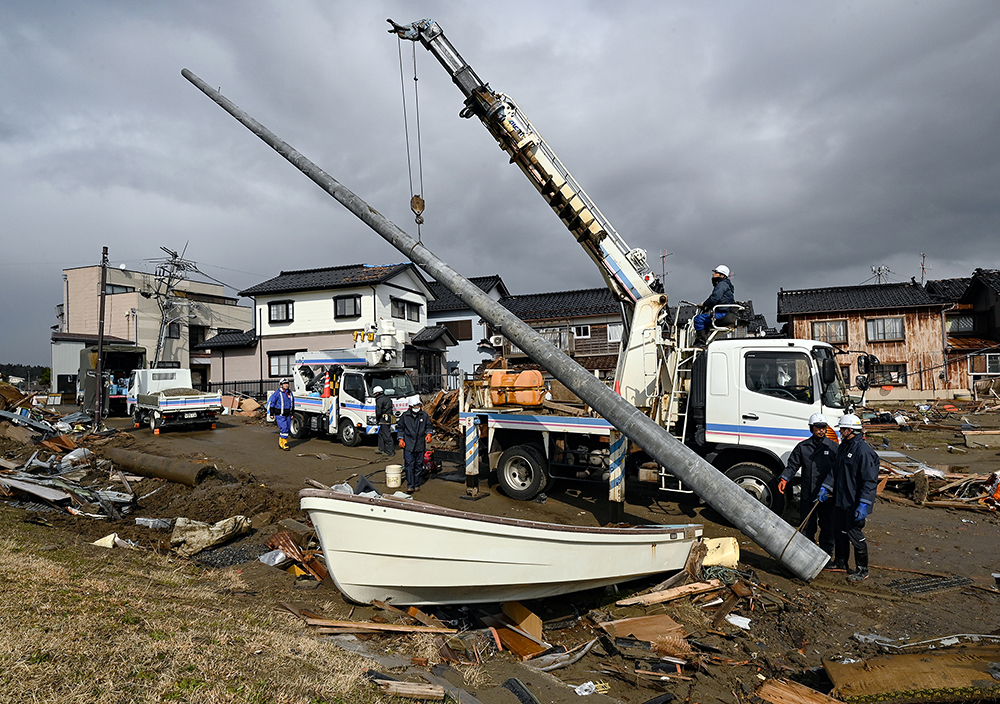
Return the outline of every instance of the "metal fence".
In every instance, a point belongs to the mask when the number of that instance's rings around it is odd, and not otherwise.
[[[267,379],[265,380],[253,380],[218,382],[209,383],[207,390],[211,392],[220,392],[226,395],[243,396],[249,396],[262,404],[277,387],[277,379]]]

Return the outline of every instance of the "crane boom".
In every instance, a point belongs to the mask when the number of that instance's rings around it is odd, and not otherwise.
[[[420,42],[438,59],[465,97],[465,106],[459,115],[464,118],[478,117],[504,150],[528,178],[599,268],[608,286],[630,311],[639,300],[662,291],[662,286],[648,265],[645,250],[630,248],[509,96],[494,91],[482,81],[445,36],[439,25],[432,20],[426,19],[406,25],[399,25],[389,20],[393,27],[389,31],[404,39]]]

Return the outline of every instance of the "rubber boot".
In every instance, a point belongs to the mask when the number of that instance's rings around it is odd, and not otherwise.
[[[283,438],[279,438],[279,448],[285,451],[289,451],[288,443],[287,439]]]

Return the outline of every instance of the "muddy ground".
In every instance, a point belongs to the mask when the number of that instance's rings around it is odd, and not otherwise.
[[[823,690],[831,686],[819,669],[824,659],[861,658],[877,653],[852,637],[855,633],[875,633],[893,639],[931,639],[956,633],[1000,633],[1000,592],[993,590],[991,572],[1000,572],[998,518],[995,514],[904,506],[880,500],[866,528],[871,554],[872,577],[859,585],[849,585],[843,573],[824,573],[809,585],[788,575],[758,547],[730,527],[714,511],[696,502],[677,502],[653,486],[632,481],[627,490],[626,519],[632,523],[667,523],[675,521],[704,523],[706,537],[735,535],[741,540],[743,570],[776,596],[772,601],[780,606],[765,610],[757,600],[752,611],[745,603],[737,612],[752,619],[749,631],[724,626],[720,636],[706,631],[705,617],[693,607],[678,604],[643,608],[614,607],[615,590],[600,590],[528,604],[543,618],[558,626],[566,626],[565,615],[585,614],[595,608],[619,618],[666,612],[692,630],[702,629],[697,641],[716,652],[700,671],[684,670],[684,678],[657,683],[629,681],[596,671],[602,662],[623,665],[629,662],[599,647],[578,664],[551,675],[532,673],[503,652],[487,661],[484,681],[463,685],[485,704],[515,704],[517,699],[499,685],[509,676],[517,676],[529,686],[541,702],[579,701],[569,684],[603,680],[611,685],[608,696],[592,695],[588,700],[642,703],[666,691],[680,700],[700,703],[752,701],[752,693],[766,677],[789,677]],[[292,441],[292,452],[281,452],[273,426],[254,419],[225,417],[215,431],[164,432],[156,437],[146,428],[134,429],[121,418],[110,422],[125,431],[107,445],[202,463],[215,469],[196,488],[144,479],[137,486],[138,508],[123,521],[105,522],[53,513],[43,515],[52,527],[39,526],[40,542],[58,542],[61,535],[89,541],[114,531],[144,547],[162,547],[167,534],[134,526],[135,516],[174,518],[181,516],[213,523],[238,513],[254,518],[255,531],[226,550],[252,559],[243,568],[243,578],[257,587],[261,599],[288,601],[319,611],[322,603],[332,618],[369,619],[372,608],[346,603],[328,582],[308,593],[295,587],[295,577],[251,561],[282,518],[307,519],[298,507],[297,492],[308,477],[327,484],[355,482],[360,474],[383,490],[385,459],[376,456],[374,444],[348,448],[323,437]],[[599,525],[608,519],[606,488],[593,483],[556,487],[544,502],[517,502],[502,495],[491,481],[483,486],[490,496],[473,503],[461,499],[465,485],[434,476],[417,494],[419,501],[480,513],[577,525]],[[965,449],[955,430],[874,433],[869,440],[879,447],[885,438],[891,448],[950,471],[984,473],[1000,469],[1000,446]],[[919,573],[968,576],[973,585],[923,595],[903,595],[889,583],[919,577]],[[573,625],[546,631],[546,640],[571,648],[594,637],[588,618],[570,619]],[[385,639],[367,639],[366,646],[376,651],[402,647]],[[973,420],[984,428],[1000,427],[1000,416],[980,415]],[[11,458],[25,449],[0,439],[0,454]],[[621,587],[622,595],[650,585],[644,582]],[[796,524],[797,506],[786,508],[785,519]],[[456,465],[444,464],[443,473],[459,469]]]

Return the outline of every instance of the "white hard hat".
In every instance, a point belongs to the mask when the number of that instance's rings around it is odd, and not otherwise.
[[[730,270],[728,266],[719,264],[720,265],[713,269],[713,271],[721,274],[727,277],[730,275]]]
[[[839,419],[838,428],[843,429],[862,430],[862,424],[860,419],[857,415],[851,414],[845,414]]]
[[[288,383],[290,383],[289,379],[285,378],[283,378],[279,380],[279,386]]]
[[[823,414],[814,413],[810,416],[808,424],[811,426],[818,425],[828,425],[827,420]]]
[[[423,405],[419,395],[413,395],[408,400],[408,405],[412,407]]]
[[[373,394],[376,394],[383,393],[384,389],[380,386],[375,386],[373,389]]]

